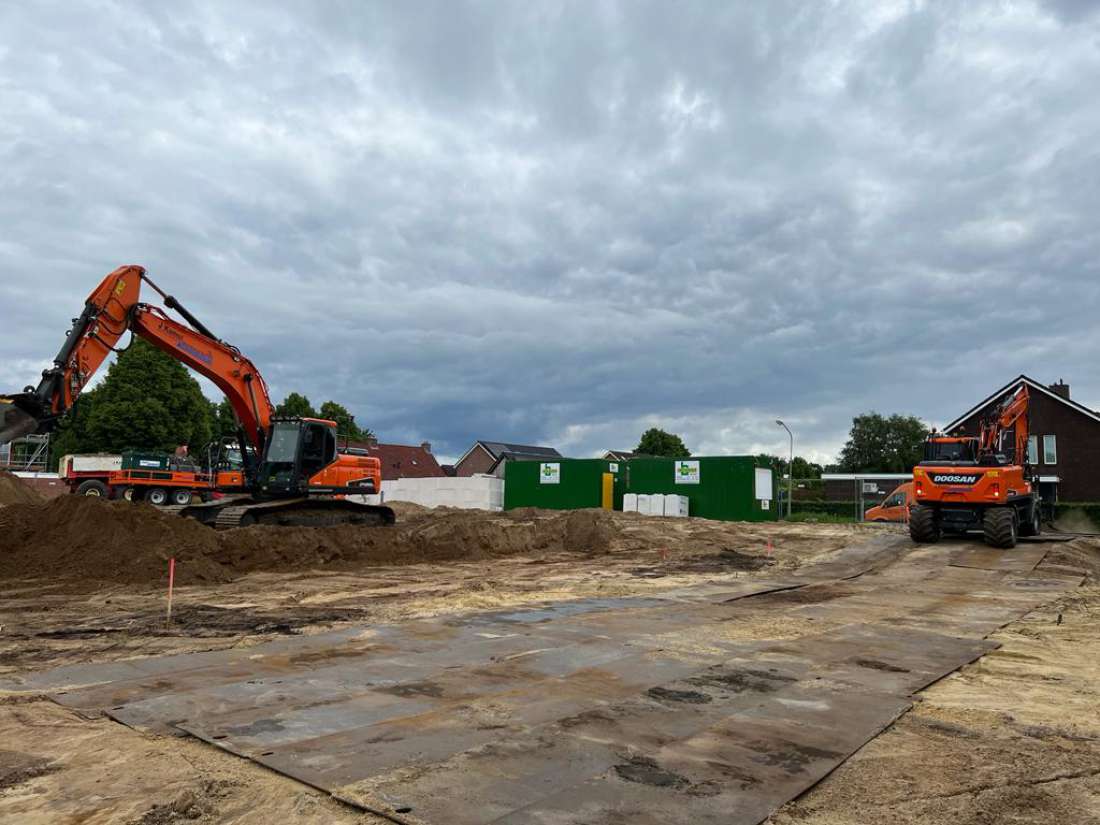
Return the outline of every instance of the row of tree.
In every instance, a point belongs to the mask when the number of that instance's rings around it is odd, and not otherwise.
[[[237,435],[236,421],[228,401],[209,402],[197,382],[182,364],[139,338],[117,357],[99,386],[82,394],[54,437],[51,452],[55,458],[66,453],[95,452],[117,452],[127,449],[170,451],[184,443],[196,450],[213,441]],[[916,417],[897,415],[886,417],[872,412],[856,417],[837,464],[825,466],[795,455],[793,462],[793,478],[816,479],[825,471],[852,472],[908,472],[921,458],[928,427]],[[278,414],[336,420],[340,435],[353,440],[365,440],[373,435],[369,428],[361,427],[347,408],[331,399],[315,408],[306,396],[293,391],[275,408]],[[655,427],[642,434],[635,452],[642,455],[683,458],[692,455],[680,436]],[[787,458],[763,454],[782,475],[788,473]]]
[[[789,473],[788,462],[793,465],[792,477],[798,479],[819,479],[823,472],[872,472],[907,473],[922,460],[925,440],[929,432],[928,426],[917,417],[898,415],[884,416],[873,411],[854,418],[848,439],[836,464],[823,465],[796,455],[790,463],[788,458],[764,453],[759,455],[760,459],[769,460],[781,475]],[[684,458],[692,455],[680,436],[657,428],[651,428],[643,434],[635,451],[636,454],[661,457]]]
[[[202,392],[199,384],[182,364],[141,339],[135,339],[109,368],[101,384],[81,395],[52,438],[51,453],[54,461],[63,454],[98,452],[116,453],[128,449],[168,452],[185,443],[195,452],[212,441],[237,436],[236,420],[228,401],[211,402]],[[340,434],[354,440],[364,440],[372,435],[371,431],[358,425],[350,412],[338,402],[326,401],[316,410],[306,396],[291,392],[275,410],[281,414],[336,420]]]

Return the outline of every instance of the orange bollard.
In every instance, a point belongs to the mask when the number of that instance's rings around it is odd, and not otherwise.
[[[169,571],[168,594],[167,607],[166,626],[170,625],[171,618],[174,581],[175,560],[173,556],[169,561]]]

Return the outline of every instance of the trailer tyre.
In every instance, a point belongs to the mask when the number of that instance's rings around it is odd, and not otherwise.
[[[102,482],[97,480],[92,479],[82,482],[77,489],[77,494],[82,496],[108,498],[110,491],[108,486]]]
[[[1010,507],[1003,506],[986,509],[983,519],[983,529],[985,542],[992,546],[1006,549],[1010,549],[1016,546],[1018,533],[1016,512]]]
[[[942,529],[935,510],[933,508],[922,505],[913,505],[910,514],[909,529],[912,540],[919,543],[937,543],[942,536]]]
[[[187,489],[176,489],[171,492],[171,500],[173,505],[180,506],[185,506],[191,504],[192,498],[192,492]]]
[[[168,503],[169,495],[167,489],[156,487],[149,490],[146,495],[145,500],[149,503],[155,506],[164,506]]]

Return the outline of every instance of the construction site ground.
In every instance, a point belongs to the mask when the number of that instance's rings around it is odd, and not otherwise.
[[[387,820],[198,739],[137,730],[92,709],[65,706],[33,684],[52,669],[207,651],[237,651],[354,628],[463,617],[528,606],[732,588],[823,567],[854,545],[870,540],[889,550],[858,578],[863,594],[872,594],[906,563],[932,571],[950,554],[980,552],[970,539],[949,539],[933,548],[913,549],[899,527],[874,525],[720,523],[694,519],[661,519],[603,511],[482,513],[399,506],[398,528],[374,528],[368,538],[343,529],[297,530],[278,535],[267,527],[210,535],[180,527],[144,506],[67,498],[44,504],[15,503],[0,509],[0,753],[0,822],[165,825],[169,823],[381,823]],[[785,825],[855,825],[859,823],[1100,823],[1100,540],[1080,538],[1044,546],[1033,575],[1073,582],[988,637],[999,646],[919,692],[912,704],[820,782],[782,806],[768,821]],[[743,599],[728,632],[732,641],[796,643],[844,622],[808,608],[854,596],[850,586],[822,579],[802,596],[776,594]],[[167,558],[181,557],[171,624],[166,623]],[[635,767],[644,775],[651,764],[640,757]]]

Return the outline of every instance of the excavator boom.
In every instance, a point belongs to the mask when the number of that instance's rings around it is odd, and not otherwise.
[[[214,336],[171,296],[165,295],[147,276],[142,266],[122,266],[107,276],[87,298],[51,368],[45,371],[37,387],[27,387],[23,393],[0,397],[3,422],[0,432],[0,444],[33,432],[48,432],[72,406],[79,395],[128,329],[211,380],[226,395],[252,448],[261,451],[274,409],[265,384],[256,367],[235,348]],[[177,323],[158,308],[138,302],[142,282],[147,283],[165,299],[165,305],[180,312],[193,326]]]
[[[162,291],[140,266],[130,265],[113,270],[90,294],[50,368],[44,371],[39,385],[11,395],[0,395],[0,444],[31,433],[50,431],[56,426],[127,331],[142,338],[213,382],[226,395],[240,427],[242,454],[246,458],[245,474],[252,499],[184,506],[180,511],[217,527],[232,527],[255,523],[287,524],[394,523],[391,508],[354,503],[345,496],[378,493],[381,485],[381,465],[377,458],[338,453],[335,422],[315,419],[277,419],[266,384],[254,364],[236,348],[216,336],[174,298]],[[139,302],[142,282],[148,285],[188,323],[177,322],[159,307]],[[276,430],[280,436],[278,449],[267,450]]]

